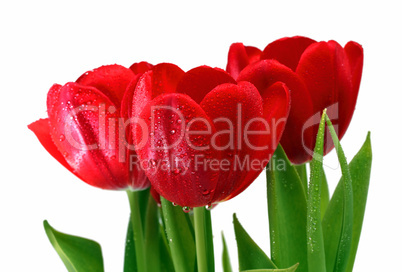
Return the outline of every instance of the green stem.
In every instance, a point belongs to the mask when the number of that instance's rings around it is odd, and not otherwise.
[[[140,203],[139,198],[138,192],[127,190],[128,199],[130,204],[131,216],[130,216],[133,229],[133,233],[135,248],[136,257],[137,265],[137,271],[147,271],[145,258],[144,241],[144,237],[142,224],[141,215],[139,204]]]
[[[209,261],[213,261],[208,259],[208,242],[209,242],[206,225],[207,221],[206,215],[206,211],[205,207],[195,207],[194,210],[194,220],[196,247],[197,260],[198,272],[208,272],[209,265]]]

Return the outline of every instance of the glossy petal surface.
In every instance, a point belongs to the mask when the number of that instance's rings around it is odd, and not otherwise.
[[[97,89],[107,96],[116,106],[120,107],[121,101],[125,92],[127,86],[131,81],[135,75],[131,70],[120,65],[114,64],[116,65],[110,65],[102,66],[93,70],[87,72],[80,76],[76,81],[78,83],[82,85],[89,86],[93,87]]]
[[[212,193],[215,189],[219,172],[204,167],[203,160],[219,159],[220,153],[210,148],[211,136],[215,131],[214,126],[199,105],[186,95],[180,94],[165,94],[155,98],[141,111],[140,118],[146,122],[146,126],[136,126],[134,136],[137,152],[146,167],[145,171],[155,190],[167,199],[182,206],[194,207],[207,205],[212,199]]]
[[[83,86],[76,83],[68,83],[62,87],[58,86],[51,89],[48,94],[48,111],[50,123],[50,133],[54,143],[68,163],[81,178],[90,185],[106,189],[118,189],[127,187],[127,176],[125,154],[119,154],[119,147],[123,146],[118,132],[119,127],[117,123],[119,115],[116,107],[103,93],[92,87]],[[114,128],[109,126],[114,125]]]

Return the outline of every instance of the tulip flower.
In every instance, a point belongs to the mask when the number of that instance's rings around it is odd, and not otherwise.
[[[230,199],[245,190],[265,167],[276,148],[285,125],[289,110],[289,99],[288,88],[281,82],[277,82],[262,92],[249,82],[237,82],[223,70],[204,66],[195,68],[185,73],[176,65],[164,63],[155,66],[139,78],[133,96],[131,118],[136,121],[133,127],[133,137],[139,159],[146,166],[144,170],[156,192],[168,200],[184,207],[199,207]]]
[[[111,65],[103,66],[85,73],[74,82],[70,82],[64,85],[55,84],[50,89],[47,96],[47,106],[48,118],[38,120],[28,126],[36,135],[41,143],[50,154],[71,172],[88,184],[99,188],[116,190],[125,189],[140,190],[149,187],[149,182],[144,172],[139,168],[130,168],[130,163],[136,160],[135,151],[130,146],[131,141],[126,141],[127,113],[127,107],[130,97],[124,93],[131,91],[128,87],[135,86],[140,75],[152,66],[144,62],[132,65],[129,69],[119,65]]]
[[[229,51],[227,70],[239,81],[248,81],[254,84],[261,92],[278,81],[284,82],[290,89],[291,107],[287,124],[281,140],[282,145],[291,161],[296,164],[301,164],[311,160],[315,143],[315,138],[317,134],[320,112],[327,107],[327,113],[331,120],[336,122],[338,137],[342,138],[346,131],[352,118],[358,94],[363,64],[363,48],[355,42],[348,42],[343,49],[336,41],[318,42],[308,38],[298,36],[290,38],[282,38],[271,43],[258,55],[258,49],[251,47],[246,47],[239,43],[233,44]],[[328,153],[334,146],[331,140],[327,136],[324,146],[324,154]]]

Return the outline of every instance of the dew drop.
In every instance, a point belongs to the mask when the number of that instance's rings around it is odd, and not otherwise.
[[[187,206],[184,206],[183,208],[183,212],[187,213],[190,212],[191,209]]]
[[[181,168],[174,168],[172,172],[176,175],[180,174],[181,172]]]
[[[177,206],[177,204],[173,202],[172,203],[173,206]]]
[[[172,129],[170,132],[171,136],[172,135],[176,133],[176,130]]]
[[[205,190],[204,189],[202,193],[205,197],[206,196],[210,194],[210,191],[206,189]]]
[[[211,203],[209,203],[205,208],[208,210],[212,210],[212,206],[213,207]]]
[[[59,141],[62,142],[65,140],[65,135],[61,134],[59,138]]]

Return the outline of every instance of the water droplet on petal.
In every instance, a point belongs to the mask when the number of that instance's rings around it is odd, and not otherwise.
[[[65,135],[61,134],[59,138],[59,141],[62,142],[65,140]]]
[[[172,135],[176,133],[176,130],[172,129],[170,132],[171,135],[172,133]]]

